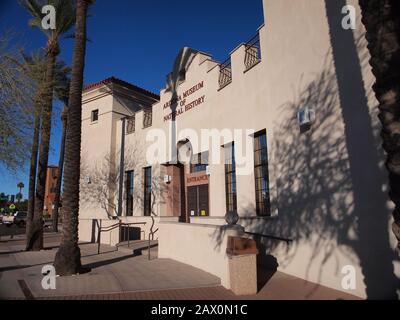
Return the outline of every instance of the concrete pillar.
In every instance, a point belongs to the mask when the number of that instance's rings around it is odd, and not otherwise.
[[[257,293],[257,261],[256,257],[258,252],[255,241],[251,239],[242,237],[235,237],[229,236],[227,246],[228,262],[230,285],[231,290],[237,295],[252,295]]]

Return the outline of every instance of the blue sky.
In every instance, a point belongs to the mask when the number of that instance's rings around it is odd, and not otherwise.
[[[88,36],[90,40],[87,47],[85,75],[85,84],[95,82],[110,76],[117,77],[157,93],[164,86],[165,78],[170,71],[175,58],[180,48],[187,46],[212,54],[215,60],[224,61],[228,56],[230,51],[256,34],[258,27],[263,23],[262,0],[204,0],[200,2],[183,0],[147,0],[143,1],[119,0],[97,0],[91,11],[91,16],[88,21]],[[29,15],[18,4],[17,0],[0,0],[0,33],[11,29],[15,35],[14,43],[22,45],[28,52],[45,46],[45,38],[40,31],[28,28]],[[0,192],[14,194],[18,192],[16,185],[20,180],[26,185],[23,194],[27,196],[28,180],[28,169],[21,170],[16,176],[0,167]],[[58,164],[61,127],[59,117],[61,106],[56,102],[51,140],[51,150],[48,164]],[[61,44],[61,59],[70,64],[72,56],[73,39],[62,39]]]

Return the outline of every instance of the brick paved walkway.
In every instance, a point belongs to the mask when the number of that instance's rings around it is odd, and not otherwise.
[[[270,280],[265,284],[261,285],[258,295],[237,297],[230,291],[220,286],[219,279],[203,271],[169,259],[154,259],[149,262],[145,256],[135,257],[126,253],[117,252],[111,247],[103,246],[101,255],[96,254],[96,244],[81,244],[83,264],[89,265],[92,269],[91,273],[77,276],[57,278],[57,291],[46,291],[41,288],[41,267],[45,264],[51,264],[59,241],[59,235],[49,234],[45,237],[46,246],[51,249],[35,253],[22,252],[25,242],[22,238],[9,241],[0,241],[0,299],[58,299],[91,300],[227,300],[248,299],[252,300],[267,299],[299,300],[310,299],[357,299],[356,297],[279,272],[264,275]]]
[[[345,294],[328,288],[321,287],[314,291],[313,290],[305,291],[301,288],[297,288],[293,286],[287,288],[276,286],[277,291],[265,288],[256,295],[250,296],[236,296],[230,291],[221,286],[211,287],[206,287],[183,289],[157,290],[153,291],[132,292],[101,294],[70,296],[46,298],[41,299],[68,300],[357,300],[358,298],[354,296]],[[301,289],[299,292],[295,289]]]

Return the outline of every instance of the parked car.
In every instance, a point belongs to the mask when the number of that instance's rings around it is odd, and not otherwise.
[[[14,224],[18,226],[19,227],[25,227],[26,225],[27,216],[27,212],[21,211],[19,211],[15,213],[4,217],[3,220],[3,224],[4,224],[9,227]]]
[[[14,222],[14,214],[9,213],[9,214],[4,215],[3,218],[2,223],[7,226],[11,226]]]
[[[14,216],[14,222],[17,226],[21,227],[25,227],[26,226],[27,216],[27,212],[22,211],[18,211]]]

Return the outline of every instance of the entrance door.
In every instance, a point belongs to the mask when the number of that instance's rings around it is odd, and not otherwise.
[[[203,184],[205,185],[199,185],[198,188],[198,201],[199,205],[198,210],[199,216],[209,216],[209,185],[207,184]]]
[[[203,185],[193,186],[188,187],[187,190],[188,216],[209,216],[209,187],[207,183]]]

